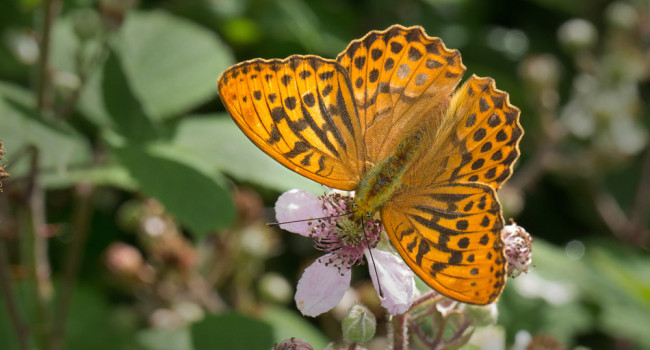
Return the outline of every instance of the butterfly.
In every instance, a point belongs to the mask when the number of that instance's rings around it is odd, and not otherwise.
[[[514,162],[519,158],[519,141],[524,133],[519,121],[520,110],[510,104],[508,94],[497,89],[492,79],[472,76],[456,89],[465,69],[459,51],[447,49],[440,38],[429,37],[420,26],[407,28],[396,24],[383,31],[372,31],[361,39],[354,40],[334,61],[311,55],[294,55],[284,59],[253,59],[230,67],[220,77],[217,84],[220,97],[233,120],[249,139],[263,151],[290,170],[329,187],[355,192],[352,216],[359,220],[378,212],[391,243],[411,269],[426,283],[441,294],[465,303],[484,304],[494,302],[504,289],[506,270],[503,241],[500,234],[504,221],[496,192],[511,175]]]

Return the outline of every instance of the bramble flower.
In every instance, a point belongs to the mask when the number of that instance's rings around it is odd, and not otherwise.
[[[532,260],[532,246],[533,240],[530,234],[526,230],[512,222],[512,224],[504,227],[502,231],[502,235],[505,245],[505,254],[507,262],[507,267],[508,275],[513,278],[518,276],[522,273],[527,273]]]
[[[376,249],[382,229],[380,221],[375,219],[364,220],[360,222],[351,218],[348,209],[351,205],[353,198],[338,192],[334,192],[323,196],[318,196],[303,190],[290,190],[279,197],[275,207],[277,222],[302,221],[280,224],[281,228],[313,239],[315,248],[326,253],[306,268],[298,283],[295,298],[299,310],[305,315],[315,317],[335,307],[349,288],[351,279],[351,267],[364,264],[363,258],[365,254],[375,288],[379,291],[377,277],[380,281],[383,294],[380,298],[382,306],[394,315],[406,312],[412,304],[416,288],[412,272],[395,254]]]

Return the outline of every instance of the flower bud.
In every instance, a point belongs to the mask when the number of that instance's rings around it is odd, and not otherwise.
[[[565,46],[565,48],[571,51],[579,51],[592,48],[596,44],[598,37],[598,32],[594,25],[588,21],[583,19],[575,18],[564,23],[558,30],[558,37],[561,44]]]
[[[613,25],[619,28],[627,30],[631,30],[635,28],[639,22],[640,15],[637,9],[632,5],[625,2],[614,2],[607,7],[605,11],[605,16],[608,22]]]
[[[508,275],[513,278],[519,276],[522,272],[526,273],[528,272],[528,268],[532,261],[532,246],[533,240],[529,233],[513,222],[512,224],[504,227],[502,231],[502,235],[505,245],[505,254],[507,262],[507,267]]]
[[[498,316],[498,312],[496,304],[492,303],[487,305],[481,305],[461,304],[466,316],[473,321],[473,325],[476,327],[484,327],[490,325],[496,324]]]
[[[284,340],[281,343],[274,345],[273,350],[313,350],[313,347],[306,341],[302,339],[298,339],[292,337],[292,338]]]
[[[349,343],[364,343],[370,340],[374,336],[376,329],[376,319],[373,313],[368,308],[361,304],[355,304],[348,312],[342,322],[342,331],[344,340]]]
[[[557,59],[552,54],[541,54],[528,57],[522,62],[519,68],[519,73],[522,78],[539,90],[550,89],[556,89],[561,75],[561,66]]]
[[[100,32],[102,23],[101,24],[101,19],[97,12],[92,9],[89,8],[76,11],[72,16],[72,23],[73,29],[77,37],[82,41],[90,39],[96,36]]]
[[[117,243],[112,243],[108,248],[106,254],[106,265],[110,271],[120,276],[129,277],[137,276],[137,275],[144,263],[143,257],[135,247],[119,242]]]
[[[5,172],[5,170],[2,165],[2,157],[5,153],[5,150],[2,144],[2,142],[0,139],[0,180],[5,179],[3,178],[7,178],[11,175],[9,173]],[[0,182],[0,192],[2,192],[2,182]]]
[[[277,303],[286,304],[292,299],[293,293],[292,287],[286,279],[279,274],[271,272],[272,273],[267,273],[261,278],[258,286],[261,296],[266,300]]]

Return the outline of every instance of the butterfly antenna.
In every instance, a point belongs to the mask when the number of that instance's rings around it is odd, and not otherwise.
[[[376,278],[378,289],[379,294],[381,298],[384,298],[383,290],[382,289],[380,279],[379,279],[377,267],[375,262],[374,257],[370,248],[368,239],[366,234],[365,227],[365,223],[363,217],[361,219],[362,223],[362,227],[365,240],[368,250],[370,257],[372,261]]]
[[[335,217],[339,217],[349,215],[355,212],[356,211],[351,211],[344,213],[340,214],[314,218],[295,220],[291,221],[277,222],[266,223],[266,226],[270,227],[273,226],[278,226],[282,224],[286,224],[293,223],[309,221],[324,219]]]

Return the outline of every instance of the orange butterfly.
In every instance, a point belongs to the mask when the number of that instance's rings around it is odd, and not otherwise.
[[[519,121],[519,110],[509,103],[508,94],[496,89],[492,78],[470,77],[458,90],[454,90],[465,70],[458,51],[447,49],[440,39],[427,36],[421,27],[407,28],[395,25],[384,31],[372,31],[363,38],[352,42],[335,60],[295,55],[282,60],[255,59],[237,64],[223,73],[218,81],[219,94],[232,118],[243,132],[262,150],[289,169],[329,187],[356,191],[353,218],[360,220],[379,211],[386,231],[393,245],[412,270],[427,284],[444,295],[463,302],[481,304],[495,302],[504,287],[506,270],[501,233],[503,222],[500,205],[495,192],[509,177],[519,154],[518,144],[523,134]]]

